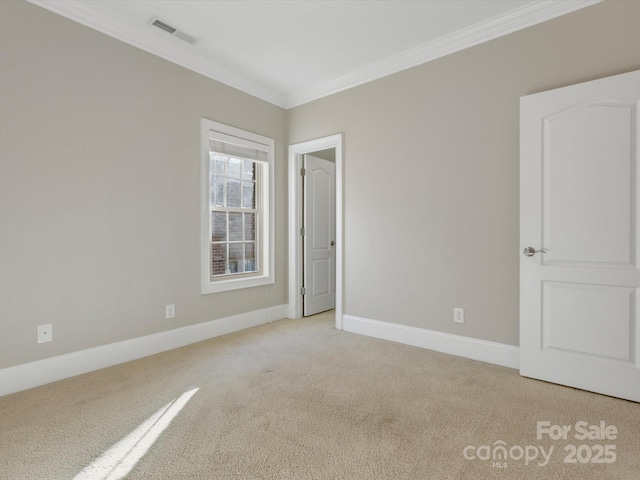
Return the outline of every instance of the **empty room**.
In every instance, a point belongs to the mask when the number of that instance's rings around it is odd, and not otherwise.
[[[234,479],[527,479],[634,480],[640,478],[640,131],[640,0],[339,0],[0,0],[0,421],[0,480]]]

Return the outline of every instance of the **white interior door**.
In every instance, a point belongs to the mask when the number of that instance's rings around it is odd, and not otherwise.
[[[638,104],[640,97],[640,71],[528,96],[521,98],[521,170],[520,345],[520,373],[526,376],[640,402],[640,370],[638,289],[640,285],[640,271],[638,267],[638,174],[637,163],[639,139]]]
[[[335,164],[326,160],[309,155],[305,155],[303,160],[305,172],[303,183],[304,199],[304,281],[303,314],[307,316],[335,308]]]

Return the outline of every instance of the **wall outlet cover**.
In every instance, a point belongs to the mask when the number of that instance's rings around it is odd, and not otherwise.
[[[41,325],[37,327],[38,337],[38,343],[43,343],[52,341],[52,324],[44,324],[46,325]]]

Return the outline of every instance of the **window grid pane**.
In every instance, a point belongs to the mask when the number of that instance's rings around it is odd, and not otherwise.
[[[242,178],[246,180],[255,180],[255,162],[254,162],[250,160],[244,160],[243,163],[243,173]]]
[[[256,267],[257,263],[255,253],[255,243],[245,243],[245,271],[256,271]]]
[[[243,228],[242,221],[243,213],[231,212],[228,215],[229,222],[228,223],[228,235],[229,241],[243,241]]]
[[[211,271],[212,275],[221,275],[225,274],[226,270],[227,260],[227,244],[222,244],[216,243],[212,244],[211,265]]]
[[[213,211],[212,214],[212,242],[223,242],[227,240],[227,214],[224,212]]]
[[[242,183],[242,188],[243,208],[255,208],[255,190],[256,184],[252,181],[247,181],[245,179]]]
[[[256,237],[256,213],[244,213],[244,233],[246,241],[255,241]]]
[[[227,176],[231,178],[241,178],[242,169],[242,165],[243,161],[239,159],[233,158],[228,158],[227,163]]]

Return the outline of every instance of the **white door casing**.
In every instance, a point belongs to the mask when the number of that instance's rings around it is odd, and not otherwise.
[[[303,298],[303,313],[308,316],[335,308],[335,163],[307,154],[303,160],[305,174],[303,178],[304,204],[304,233],[303,237],[304,253],[304,285],[306,293]]]
[[[521,98],[520,185],[520,374],[526,376],[640,402],[640,327],[638,305],[640,278],[638,259],[638,175],[637,164],[639,139],[638,104],[640,97],[640,71],[527,96]],[[523,254],[527,246],[538,252],[530,256]]]

